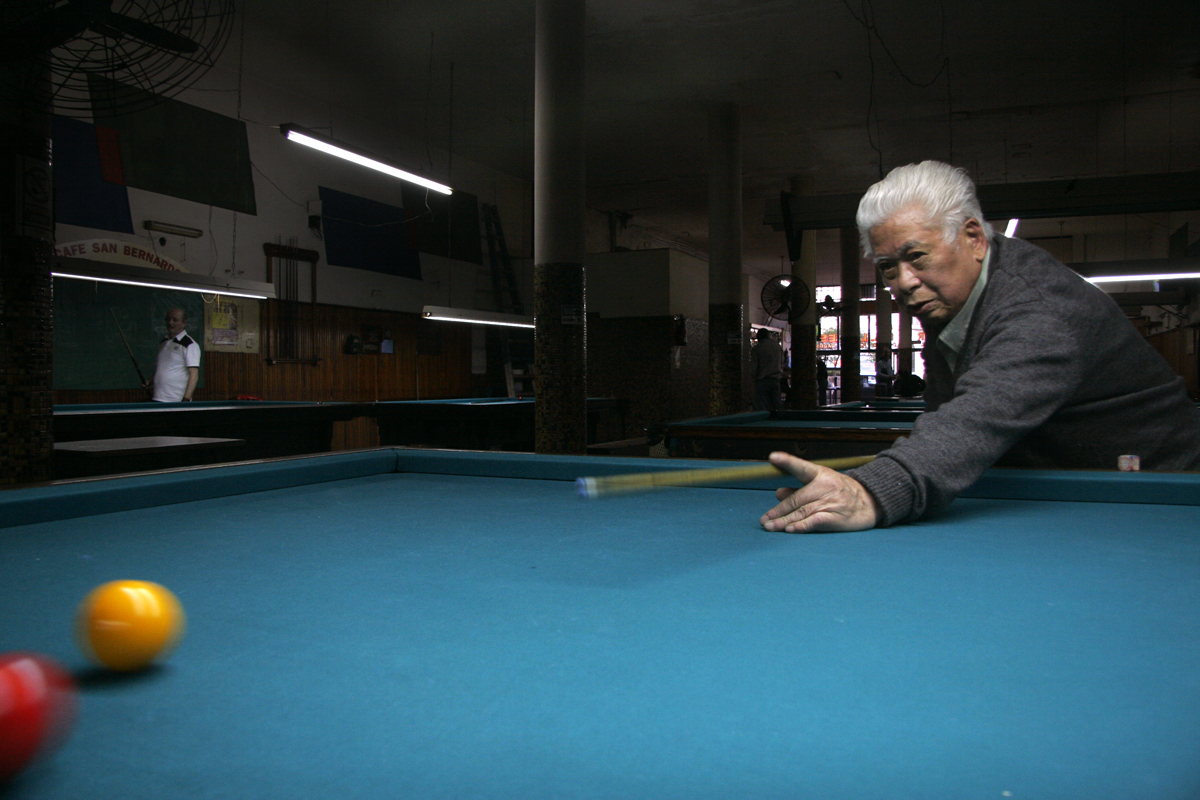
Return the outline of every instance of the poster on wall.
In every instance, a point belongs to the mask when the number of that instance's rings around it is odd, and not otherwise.
[[[261,340],[260,329],[260,308],[259,301],[247,298],[235,298],[218,295],[213,302],[205,304],[205,327],[204,350],[218,352],[259,353]]]

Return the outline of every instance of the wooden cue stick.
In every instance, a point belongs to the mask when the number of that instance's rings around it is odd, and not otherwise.
[[[143,375],[129,345],[125,335],[115,315],[115,311],[110,308],[110,312],[114,320],[114,323],[117,327],[129,355],[137,373],[143,384],[145,384],[146,380]]]
[[[768,478],[788,474],[774,465],[768,463],[740,466],[650,472],[586,478],[579,478],[576,482],[580,496],[592,499],[608,495],[650,491],[658,488],[701,485]],[[875,456],[858,456],[814,461],[810,463],[836,470],[842,470],[861,466],[873,460]]]

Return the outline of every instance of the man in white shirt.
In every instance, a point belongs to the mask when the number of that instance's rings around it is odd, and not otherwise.
[[[173,308],[166,315],[167,336],[160,343],[155,374],[147,384],[152,390],[152,399],[157,402],[168,402],[191,401],[198,379],[200,359],[200,347],[186,332],[186,317],[183,309]]]

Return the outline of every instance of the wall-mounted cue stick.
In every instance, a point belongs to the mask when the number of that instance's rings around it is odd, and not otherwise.
[[[141,371],[137,361],[132,352],[125,335],[115,315],[115,311],[110,309],[115,324],[125,345],[127,351],[142,383],[145,384],[146,380]]]
[[[579,478],[576,482],[579,494],[588,499],[620,494],[650,491],[661,488],[704,485],[769,478],[788,474],[770,463],[741,466],[650,472],[597,477]],[[874,456],[860,456],[816,461],[810,462],[836,470],[850,469],[873,461]]]

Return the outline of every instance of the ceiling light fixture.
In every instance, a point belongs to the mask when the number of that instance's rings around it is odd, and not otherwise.
[[[55,277],[200,293],[260,299],[269,299],[277,297],[273,284],[228,277],[217,277],[113,263],[70,258],[55,258],[50,274]]]
[[[1095,284],[1124,282],[1182,280],[1200,278],[1200,259],[1192,258],[1181,259],[1153,259],[1149,260],[1075,263],[1066,265],[1087,280]]]
[[[431,320],[462,322],[524,328],[535,328],[534,318],[520,315],[425,305],[422,314],[423,318]]]
[[[280,126],[281,132],[287,139],[354,163],[450,196],[453,191],[450,187],[400,169],[360,152],[348,146],[294,124],[285,124]]]
[[[1123,282],[1178,280],[1200,278],[1200,271],[1195,272],[1135,274],[1100,276],[1088,277],[1087,280],[1093,284]]]
[[[153,231],[192,238],[197,238],[203,235],[203,230],[150,220],[145,220],[144,225],[145,229]]]

